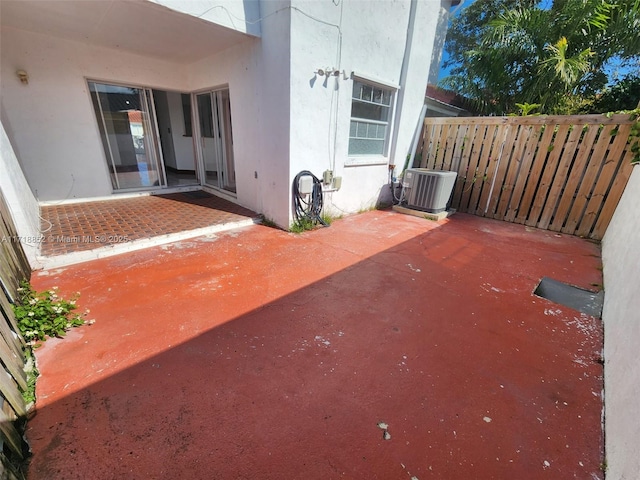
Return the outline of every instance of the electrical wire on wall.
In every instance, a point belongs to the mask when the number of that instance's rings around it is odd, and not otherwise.
[[[234,19],[247,25],[259,24],[270,17],[287,10],[297,13],[313,21],[336,29],[337,33],[336,43],[335,66],[332,70],[335,81],[335,86],[331,91],[329,102],[328,115],[327,142],[329,171],[335,172],[337,151],[340,98],[339,77],[341,72],[345,79],[347,78],[341,67],[342,57],[342,42],[343,38],[342,26],[344,10],[344,0],[332,0],[333,5],[339,8],[339,24],[333,23],[314,16],[297,7],[289,5],[275,10],[255,20],[250,20],[236,16],[223,5],[213,5],[195,16],[201,18],[216,8],[225,12],[234,28],[236,28]],[[298,205],[303,219],[310,214],[313,220],[324,225],[329,226],[319,217],[323,202],[322,193],[322,183],[311,172],[305,171],[298,174],[303,176],[307,174],[313,177],[313,189],[309,206],[305,204],[305,200],[299,196],[298,186],[298,175],[294,181],[294,202],[298,202],[294,211],[298,220]],[[315,211],[319,202],[320,210]]]
[[[238,17],[232,13],[224,5],[217,5],[210,7],[196,16],[200,18],[215,9],[221,9],[226,13],[233,27],[237,28],[234,22],[234,19],[241,21],[249,25],[258,24],[270,17],[286,10],[294,11],[316,22],[336,29],[337,33],[335,67],[335,71],[341,72],[342,42],[342,24],[344,3],[339,0],[331,0],[335,6],[340,8],[339,24],[335,24],[316,17],[295,6],[288,6],[280,8],[264,16],[252,21]],[[335,171],[337,135],[339,115],[339,98],[340,94],[338,84],[338,80],[336,77],[336,86],[331,92],[329,110],[328,141],[328,146],[329,166],[330,170]]]
[[[323,206],[323,202],[322,181],[309,171],[305,170],[297,174],[293,182],[292,188],[294,211],[295,219],[297,223],[302,224],[309,221],[314,225],[319,223],[325,226],[330,226],[322,219],[321,214]],[[311,177],[312,184],[310,194],[300,190],[300,180],[305,177]]]

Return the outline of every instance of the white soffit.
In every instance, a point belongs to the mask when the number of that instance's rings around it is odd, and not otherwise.
[[[145,0],[0,0],[0,20],[2,27],[10,27],[128,52],[185,64],[192,63],[226,49],[251,37],[240,32],[178,12]]]

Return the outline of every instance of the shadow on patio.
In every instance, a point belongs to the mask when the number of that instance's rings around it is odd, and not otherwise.
[[[599,249],[594,243],[505,223],[460,214],[439,223],[387,212],[370,212],[337,221],[329,228],[298,236],[257,225],[207,238],[200,238],[34,275],[33,284],[39,290],[57,285],[64,296],[79,290],[81,308],[89,307],[97,324],[73,330],[65,340],[49,340],[37,353],[41,375],[38,384],[38,413],[29,423],[27,434],[34,452],[29,474],[31,479],[165,479],[421,478],[602,478],[603,439],[601,430],[602,334],[599,320],[531,295],[544,275],[582,287],[601,283]]]

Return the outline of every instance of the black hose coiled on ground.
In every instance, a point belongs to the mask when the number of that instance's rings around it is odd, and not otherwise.
[[[322,182],[307,169],[298,173],[294,179],[292,189],[294,208],[294,214],[295,218],[298,223],[304,223],[306,219],[314,224],[320,223],[325,226],[329,225],[321,218],[321,214],[323,206],[323,201]],[[307,194],[301,194],[299,190],[299,180],[305,176],[310,176],[313,180],[313,186],[311,195],[307,198]]]

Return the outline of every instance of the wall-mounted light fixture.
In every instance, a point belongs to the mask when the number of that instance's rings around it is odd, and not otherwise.
[[[336,69],[333,67],[327,67],[323,69],[321,68],[317,69],[314,73],[319,76],[332,76],[337,77],[342,73],[344,73],[344,71],[341,72],[340,70]]]
[[[314,73],[314,78],[310,80],[311,87],[315,82],[316,76],[325,77],[323,85],[326,89],[329,77],[334,77],[336,81],[334,86],[335,90],[339,90],[338,80],[347,80],[351,77],[348,77],[345,70],[340,70],[334,67],[328,67],[324,68],[318,68]]]
[[[28,84],[29,82],[28,75],[26,71],[20,69],[16,71],[16,74],[20,80],[22,84]]]

